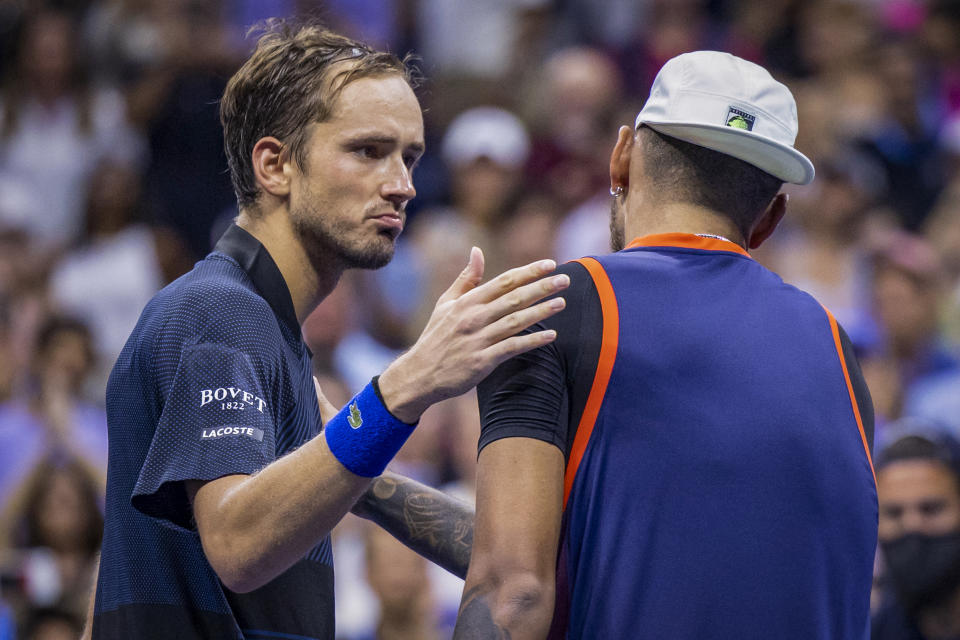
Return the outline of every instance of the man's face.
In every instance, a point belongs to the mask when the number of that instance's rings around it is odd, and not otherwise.
[[[879,537],[881,541],[890,541],[912,533],[936,536],[960,530],[960,488],[955,477],[945,465],[937,461],[920,459],[910,459],[890,463],[877,474],[879,507]]]
[[[920,283],[900,269],[886,266],[878,269],[874,279],[873,291],[874,305],[878,317],[894,346],[901,346],[906,349],[913,349],[927,341],[936,330],[938,306],[939,301],[936,290],[932,285]]]
[[[393,257],[395,241],[405,224],[405,205],[416,194],[411,174],[424,149],[423,121],[419,104],[409,84],[398,74],[357,79],[343,88],[328,120],[310,126],[306,143],[305,166],[293,168],[290,201],[291,221],[313,264],[330,264],[331,259],[342,268],[380,268]]]

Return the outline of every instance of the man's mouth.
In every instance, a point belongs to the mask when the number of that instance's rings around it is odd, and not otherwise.
[[[371,217],[378,223],[378,225],[385,229],[393,230],[398,234],[403,230],[404,222],[402,217],[398,212],[389,212]]]

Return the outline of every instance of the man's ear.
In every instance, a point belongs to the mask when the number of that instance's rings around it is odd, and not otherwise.
[[[618,132],[618,138],[610,158],[610,169],[611,193],[615,192],[619,186],[625,192],[629,190],[629,174],[631,154],[634,143],[634,130],[627,126],[621,126]]]
[[[253,169],[257,183],[265,192],[278,197],[289,196],[290,188],[289,172],[285,170],[285,166],[289,159],[289,152],[282,142],[273,137],[265,137],[258,140],[254,146],[252,153]]]
[[[786,206],[789,199],[788,194],[782,193],[778,193],[771,201],[764,212],[753,226],[748,241],[748,245],[749,249],[756,249],[772,234],[782,219],[786,212]]]

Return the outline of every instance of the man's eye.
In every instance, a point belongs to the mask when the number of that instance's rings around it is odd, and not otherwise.
[[[946,504],[941,501],[930,501],[921,503],[920,508],[921,513],[925,516],[934,516],[939,514],[946,508]]]
[[[418,163],[419,157],[415,155],[407,155],[403,158],[405,166],[409,169],[413,169]]]
[[[903,508],[899,506],[886,506],[882,508],[882,512],[884,516],[890,519],[898,519],[902,516]]]

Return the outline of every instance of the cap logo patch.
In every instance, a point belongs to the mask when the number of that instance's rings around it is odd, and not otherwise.
[[[755,116],[730,105],[725,121],[726,126],[749,131],[753,129],[756,118]]]

